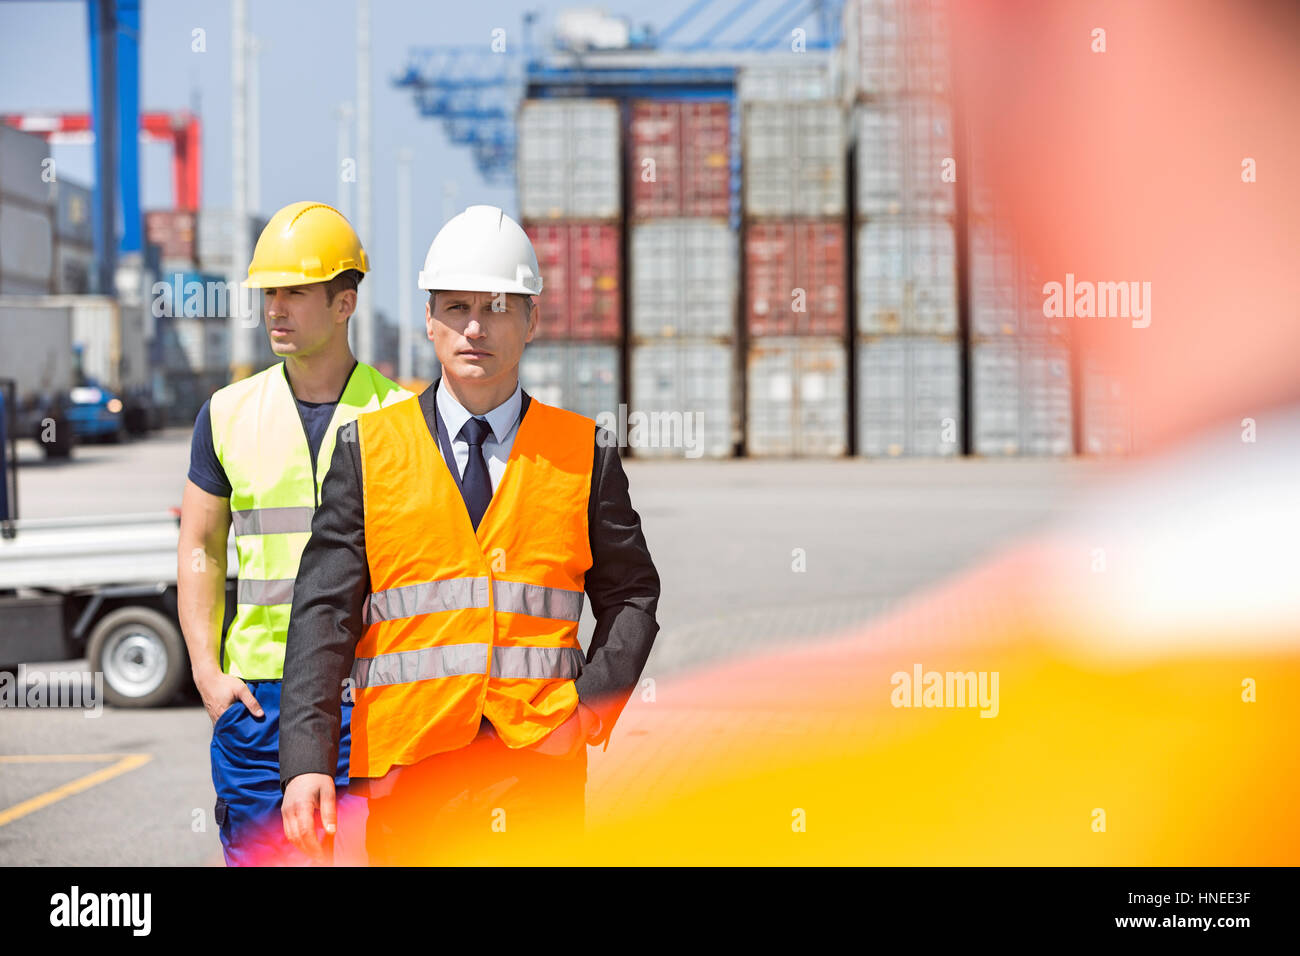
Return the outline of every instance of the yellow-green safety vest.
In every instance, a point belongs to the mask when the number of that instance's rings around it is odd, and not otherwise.
[[[225,640],[221,664],[223,671],[246,680],[281,680],[295,578],[336,443],[336,430],[359,416],[413,396],[366,364],[358,363],[352,371],[326,431],[315,461],[311,459],[306,432],[282,362],[246,379],[230,384],[213,394],[210,404],[213,444],[231,487],[230,508],[239,562],[236,613]]]

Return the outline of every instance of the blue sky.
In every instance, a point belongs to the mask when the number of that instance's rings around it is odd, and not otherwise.
[[[487,50],[494,28],[505,28],[507,42],[522,41],[522,12],[557,5],[525,0],[456,1],[372,0],[373,236],[363,237],[375,268],[366,285],[376,307],[395,319],[398,297],[395,163],[399,148],[413,149],[413,274],[444,217],[444,189],[453,184],[458,209],[475,202],[495,203],[515,214],[514,189],[484,184],[467,149],[447,142],[438,122],[419,118],[409,93],[390,84],[413,46],[481,43]],[[261,58],[261,211],[265,215],[290,202],[312,198],[334,203],[338,195],[336,107],[355,98],[355,3],[351,0],[250,0],[249,29],[266,46]],[[230,0],[143,0],[141,108],[151,110],[199,109],[204,125],[202,196],[205,206],[228,207],[231,193],[230,100]],[[89,111],[90,95],[85,3],[74,0],[0,2],[0,111]],[[146,210],[172,205],[170,149],[161,145],[142,147],[142,198]],[[688,6],[688,0],[592,2],[563,5],[594,6],[662,27]],[[89,184],[93,179],[92,149],[87,146],[60,146],[53,150],[60,176]],[[705,28],[734,5],[732,0],[717,0],[700,22]],[[192,30],[205,30],[206,52],[192,51]],[[409,289],[415,316],[422,316],[422,295]]]

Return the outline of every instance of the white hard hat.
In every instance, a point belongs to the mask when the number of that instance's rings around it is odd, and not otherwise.
[[[535,295],[541,292],[542,284],[535,250],[525,231],[500,208],[487,205],[473,205],[450,220],[439,232],[429,248],[423,269],[419,275],[419,288],[427,290],[504,293]]]

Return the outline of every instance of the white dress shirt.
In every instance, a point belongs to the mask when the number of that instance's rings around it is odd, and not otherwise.
[[[448,433],[456,463],[458,475],[463,478],[468,463],[469,445],[459,433],[466,421],[473,416],[487,421],[491,430],[481,447],[489,472],[493,494],[498,486],[506,468],[521,417],[522,399],[521,385],[517,381],[515,391],[506,401],[483,415],[473,415],[460,404],[440,381],[436,394],[438,409]]]
[[[458,433],[469,418],[476,417],[486,420],[492,432],[483,442],[483,453],[487,464],[494,494],[505,471],[521,418],[522,402],[522,388],[518,382],[510,398],[484,415],[474,416],[457,401],[440,382],[436,394],[438,410],[446,427],[456,461],[457,473],[463,478],[468,463],[469,445]],[[603,723],[598,714],[580,701],[579,710],[585,714],[590,728],[588,736],[599,733]],[[549,745],[544,741],[532,748],[542,752],[563,752],[564,740]],[[561,749],[548,751],[548,746]]]

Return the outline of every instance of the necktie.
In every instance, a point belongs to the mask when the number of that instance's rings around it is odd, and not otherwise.
[[[482,443],[491,432],[489,424],[484,419],[470,418],[464,424],[458,435],[468,443],[468,459],[461,483],[461,491],[473,526],[476,531],[493,495],[489,472],[482,450]]]

